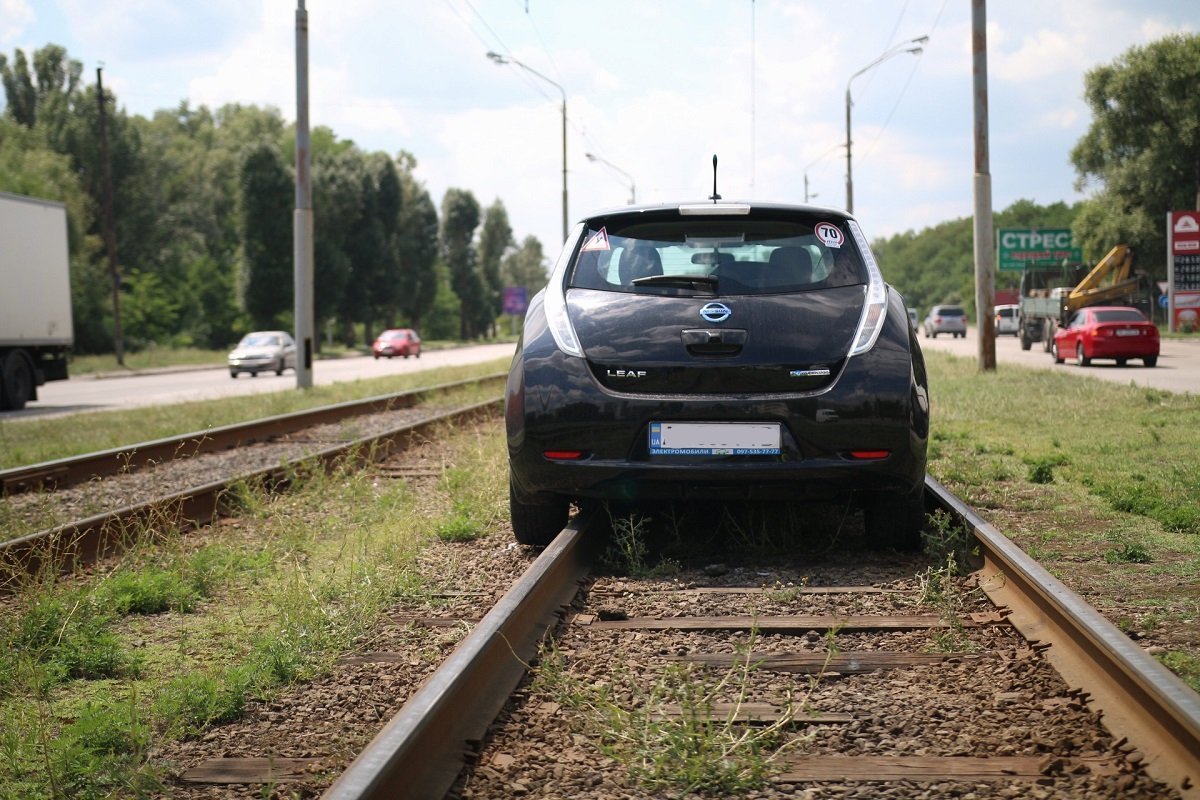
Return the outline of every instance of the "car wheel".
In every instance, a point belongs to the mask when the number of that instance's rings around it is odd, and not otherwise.
[[[938,331],[934,331],[930,334],[926,334],[932,336],[932,338],[936,339],[938,334]]]
[[[421,355],[421,353],[419,349],[418,349],[415,354],[415,357],[419,359]]]
[[[1054,360],[1056,364],[1060,364],[1064,363],[1065,359],[1061,353],[1058,347],[1057,342],[1053,342],[1051,346],[1051,350]]]
[[[379,355],[378,354],[374,354],[373,356],[375,360],[377,360],[379,359]]]
[[[406,359],[408,359],[410,356],[411,355],[407,352],[405,352],[404,357]]]
[[[1127,359],[1121,358],[1120,358],[1116,360],[1117,366],[1124,367],[1127,363]]]
[[[923,482],[914,491],[901,495],[881,495],[872,498],[863,505],[866,538],[871,547],[879,549],[891,548],[902,551],[915,551],[921,547],[921,532],[925,519]]]
[[[236,380],[239,374],[237,371],[231,370],[230,373],[230,377]]]
[[[1089,366],[1092,360],[1085,356],[1083,342],[1078,342],[1076,348],[1076,361],[1079,366],[1084,367]]]
[[[3,381],[0,385],[0,408],[8,410],[23,410],[28,402],[34,398],[35,390],[34,374],[28,361],[21,352],[12,352],[2,361]]]
[[[278,376],[282,375],[285,369],[285,363],[282,357],[278,363],[275,370],[275,374]]]
[[[510,477],[510,514],[515,539],[521,544],[542,547],[549,544],[567,523],[569,514],[569,503],[565,500],[558,500],[540,503],[525,503],[518,498]]]
[[[1148,356],[1143,358],[1143,360],[1145,367],[1155,367],[1157,363],[1158,357],[1156,356]]]

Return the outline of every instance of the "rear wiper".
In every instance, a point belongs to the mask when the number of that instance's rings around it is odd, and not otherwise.
[[[686,288],[716,292],[719,280],[716,276],[708,275],[652,275],[633,279],[632,283],[636,286],[678,286]]]

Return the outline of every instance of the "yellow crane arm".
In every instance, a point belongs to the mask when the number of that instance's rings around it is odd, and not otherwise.
[[[1065,299],[1065,307],[1068,314],[1084,307],[1129,296],[1137,289],[1138,280],[1132,271],[1133,254],[1128,245],[1115,245],[1109,252],[1070,292]]]

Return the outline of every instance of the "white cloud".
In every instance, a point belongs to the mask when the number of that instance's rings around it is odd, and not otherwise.
[[[24,33],[26,27],[34,22],[36,18],[34,11],[26,0],[0,0],[0,43],[6,47]]]

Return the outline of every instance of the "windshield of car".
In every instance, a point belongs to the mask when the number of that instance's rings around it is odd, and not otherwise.
[[[934,313],[936,315],[948,317],[965,316],[965,311],[961,307],[947,306],[945,307],[941,307],[935,310]]]
[[[1146,320],[1141,313],[1134,309],[1112,309],[1114,310],[1093,311],[1095,321],[1099,323],[1116,322],[1142,322]]]
[[[569,280],[571,287],[627,292],[679,293],[692,292],[744,295],[802,291],[867,283],[867,272],[844,220],[826,221],[817,217],[810,220],[695,219],[691,218],[590,227],[582,237]]]
[[[281,344],[280,339],[277,335],[258,333],[252,333],[246,335],[241,341],[239,346],[244,347],[260,347],[277,346]]]

